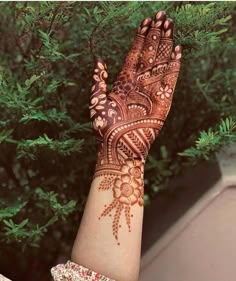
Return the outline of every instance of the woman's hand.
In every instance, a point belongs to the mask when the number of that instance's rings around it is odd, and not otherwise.
[[[173,20],[167,19],[165,12],[161,11],[155,15],[154,21],[149,18],[142,21],[121,72],[113,86],[111,93],[106,94],[106,81],[107,76],[106,65],[100,58],[97,61],[93,76],[94,82],[92,89],[90,109],[93,125],[99,145],[99,155],[95,173],[95,177],[102,177],[99,187],[100,191],[112,189],[114,198],[110,205],[106,206],[100,217],[106,216],[115,210],[113,218],[113,234],[118,241],[118,226],[120,217],[124,210],[127,225],[130,231],[130,207],[136,204],[143,205],[143,166],[150,147],[161,129],[168,114],[180,68],[181,50],[180,46],[173,47]]]
[[[121,72],[113,86],[111,93],[107,95],[105,81],[107,77],[106,66],[102,60],[97,60],[93,77],[95,82],[92,89],[90,109],[93,125],[99,145],[99,155],[94,177],[78,233],[74,245],[72,253],[72,261],[117,280],[132,281],[138,280],[141,248],[141,239],[143,215],[143,169],[146,157],[152,142],[158,134],[166,118],[171,105],[174,89],[180,68],[181,46],[173,47],[173,21],[167,18],[164,12],[156,13],[155,20],[145,19],[141,24]],[[120,247],[114,247],[116,243]]]

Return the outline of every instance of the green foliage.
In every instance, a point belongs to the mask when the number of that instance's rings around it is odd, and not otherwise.
[[[17,158],[19,159],[25,157],[26,157],[30,158],[34,160],[37,152],[39,153],[41,148],[50,151],[54,151],[58,153],[59,154],[66,156],[81,151],[81,146],[83,142],[83,140],[71,139],[73,138],[63,141],[53,140],[49,138],[45,133],[44,135],[37,138],[38,139],[30,140],[32,139],[23,140],[19,143],[17,148],[18,152],[18,154]]]
[[[16,204],[12,204],[12,206],[11,207],[7,207],[0,210],[0,221],[4,220],[3,219],[11,217],[16,216],[27,203],[28,202],[19,203],[18,201]]]
[[[58,200],[58,194],[52,191],[48,192],[44,192],[41,188],[36,188],[33,197],[35,201],[34,208],[34,212],[38,209],[44,210],[45,214],[51,214],[50,219],[43,224],[39,225],[38,223],[34,222],[35,218],[32,218],[32,222],[27,218],[21,221],[16,223],[13,219],[8,219],[11,217],[15,217],[23,208],[29,204],[29,200],[22,203],[18,202],[14,204],[10,207],[3,208],[0,212],[0,219],[3,223],[3,231],[2,235],[6,238],[5,241],[10,244],[14,241],[18,243],[22,243],[22,249],[25,250],[25,247],[28,245],[35,247],[39,247],[42,236],[47,232],[49,227],[54,224],[59,220],[65,220],[67,216],[74,212],[76,209],[76,201],[72,200],[64,204],[60,203]]]
[[[196,161],[203,158],[208,161],[213,152],[217,152],[223,146],[234,143],[236,142],[236,122],[231,118],[226,118],[225,120],[221,120],[218,130],[213,131],[210,127],[206,133],[206,131],[202,131],[200,132],[200,136],[195,142],[195,146],[187,149],[183,152],[178,155],[189,157]]]
[[[57,219],[61,217],[63,219],[65,219],[65,216],[69,215],[71,213],[75,210],[76,202],[73,200],[70,201],[64,205],[63,205],[59,203],[57,198],[58,196],[59,195],[52,191],[48,192],[44,192],[41,188],[37,188],[35,192],[39,200],[42,201],[42,200],[48,202],[51,209],[54,210],[54,215]],[[44,205],[40,203],[36,204],[42,208],[44,208]]]
[[[145,186],[145,204],[151,203],[153,198],[158,195],[159,191],[166,192],[170,180],[184,170],[186,166],[191,166],[202,160],[211,158],[222,146],[235,142],[236,110],[236,70],[234,57],[236,57],[235,39],[236,4],[232,2],[115,2],[56,2],[41,1],[37,2],[1,2],[0,43],[0,187],[1,192],[0,209],[0,272],[8,274],[11,279],[20,280],[50,280],[49,269],[61,255],[68,255],[81,218],[92,178],[96,159],[96,146],[89,120],[88,104],[94,60],[95,56],[102,57],[108,66],[109,78],[109,90],[120,70],[138,25],[143,18],[153,16],[157,10],[166,10],[168,16],[175,20],[175,43],[183,46],[184,53],[182,66],[171,110],[165,125],[157,141],[153,144],[150,155],[147,160]],[[5,259],[6,255],[12,257],[17,275],[11,277],[12,271]],[[42,277],[41,272],[48,272],[47,277]],[[31,270],[28,264],[34,264]]]

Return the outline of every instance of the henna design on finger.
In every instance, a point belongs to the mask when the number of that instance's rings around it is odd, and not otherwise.
[[[139,27],[135,38],[132,44],[129,52],[126,58],[123,68],[124,72],[126,70],[133,72],[136,72],[138,60],[139,60],[140,54],[143,48],[143,46],[146,34],[147,34],[151,20],[150,18],[147,18],[143,20]]]
[[[163,24],[165,20],[166,16],[165,12],[161,11],[155,15],[155,20],[152,21],[147,35],[145,39],[143,51],[142,52],[139,67],[141,71],[146,70],[153,66],[155,62],[156,54],[158,50],[159,43],[161,36],[161,32]]]
[[[119,246],[119,231],[122,227],[121,218],[123,217],[129,231],[131,231],[132,216],[131,211],[135,206],[143,206],[144,183],[143,178],[143,168],[149,150],[156,137],[159,133],[169,112],[177,79],[179,72],[182,53],[181,46],[176,46],[172,51],[173,41],[173,21],[167,18],[163,11],[157,13],[154,20],[147,18],[141,23],[122,70],[113,86],[111,93],[106,94],[106,87],[107,69],[103,61],[99,59],[96,64],[93,77],[94,83],[92,90],[90,105],[90,112],[93,126],[99,145],[98,159],[96,167],[95,177],[100,179],[98,191],[103,192],[112,192],[113,200],[101,210],[100,220],[107,217],[112,217],[112,233]]]
[[[164,22],[163,27],[160,42],[156,58],[155,59],[156,62],[164,62],[168,61],[170,57],[172,52],[173,42],[173,31],[174,23],[172,19],[168,19]]]
[[[95,67],[93,76],[94,84],[91,89],[90,106],[89,105],[90,113],[90,117],[92,120],[93,127],[96,133],[96,136],[99,142],[102,142],[103,136],[107,129],[118,121],[122,119],[122,112],[120,109],[118,104],[113,100],[107,98],[106,91],[107,87],[106,82],[107,77],[108,77],[106,64],[100,59],[98,59]]]

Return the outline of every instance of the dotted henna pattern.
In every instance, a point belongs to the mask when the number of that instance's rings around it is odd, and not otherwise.
[[[181,50],[180,46],[173,47],[173,20],[167,19],[165,12],[161,11],[156,14],[154,19],[147,18],[142,21],[130,50],[125,61],[124,65],[113,86],[111,93],[107,96],[106,89],[107,67],[101,59],[97,60],[93,76],[94,82],[92,89],[90,105],[90,111],[92,122],[99,146],[99,152],[95,175],[102,178],[100,183],[99,190],[113,193],[113,200],[109,205],[104,207],[99,219],[108,216],[112,217],[112,232],[119,246],[119,232],[121,216],[123,215],[129,231],[131,231],[132,205],[143,206],[143,168],[150,147],[161,129],[168,114],[180,68]]]

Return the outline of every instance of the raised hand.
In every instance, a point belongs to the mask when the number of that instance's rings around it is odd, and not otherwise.
[[[120,218],[123,212],[130,232],[131,228],[131,206],[136,204],[143,205],[143,167],[150,147],[161,129],[168,114],[171,105],[173,94],[180,68],[181,50],[180,46],[173,47],[173,20],[167,19],[165,12],[161,11],[155,15],[154,21],[149,18],[142,21],[121,72],[113,86],[111,93],[106,94],[106,87],[107,69],[105,64],[100,58],[97,61],[93,76],[94,82],[92,89],[90,111],[93,125],[99,145],[99,155],[95,173],[95,177],[102,177],[99,186],[100,190],[113,190],[113,200],[102,212],[100,218],[113,214],[113,234],[118,241],[118,230]]]

